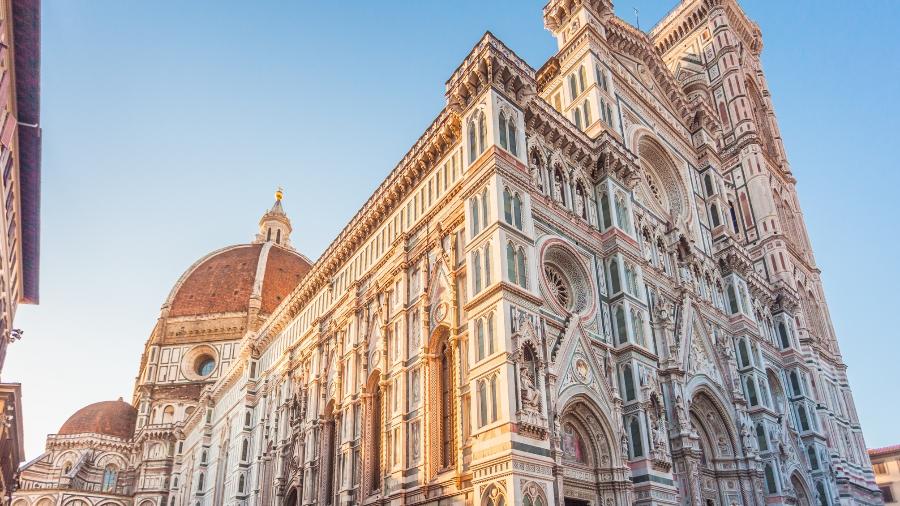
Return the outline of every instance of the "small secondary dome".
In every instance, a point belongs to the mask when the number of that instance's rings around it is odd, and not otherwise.
[[[134,432],[137,415],[136,409],[130,404],[125,402],[121,399],[114,401],[104,401],[91,404],[82,408],[68,418],[58,431],[58,435],[91,434],[98,434],[116,437],[127,440],[131,439]]]

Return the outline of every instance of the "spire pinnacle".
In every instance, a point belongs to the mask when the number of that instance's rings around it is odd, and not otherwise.
[[[282,206],[284,191],[280,185],[275,192],[275,201],[271,208],[263,214],[259,222],[259,231],[256,237],[255,243],[274,242],[280,246],[290,247],[290,234],[292,230],[290,220],[287,216]]]

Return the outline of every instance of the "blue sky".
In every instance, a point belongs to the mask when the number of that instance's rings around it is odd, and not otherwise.
[[[27,456],[41,453],[45,440],[75,409],[92,402],[131,396],[140,354],[170,287],[191,263],[212,249],[250,240],[276,186],[285,186],[285,206],[294,221],[293,244],[310,257],[317,257],[443,107],[443,84],[485,30],[490,30],[537,69],[553,52],[556,44],[541,23],[543,0],[430,2],[148,2],[46,0],[43,5],[42,105],[43,167],[41,306],[20,308],[16,326],[25,330],[25,338],[11,346],[3,380],[23,382]],[[845,1],[744,1],[744,9],[763,28],[764,66],[834,320],[869,447],[900,443],[900,403],[896,402],[898,354],[893,295],[900,278],[896,260],[899,175],[890,157],[898,129],[897,83],[900,78],[900,43],[895,36],[900,1],[868,0],[863,8],[848,9]],[[645,30],[660,18],[676,0],[615,0],[617,13],[632,23],[636,6]]]

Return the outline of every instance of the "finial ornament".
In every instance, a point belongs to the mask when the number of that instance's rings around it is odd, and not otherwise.
[[[275,197],[277,201],[281,201],[283,197],[283,188],[280,186],[278,186],[275,192]]]

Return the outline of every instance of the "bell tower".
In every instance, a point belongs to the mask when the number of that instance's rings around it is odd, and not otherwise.
[[[255,243],[273,242],[284,247],[291,248],[290,243],[290,236],[292,229],[291,223],[282,206],[283,190],[280,186],[275,193],[275,202],[271,208],[262,216],[259,222],[259,231],[254,242]]]

